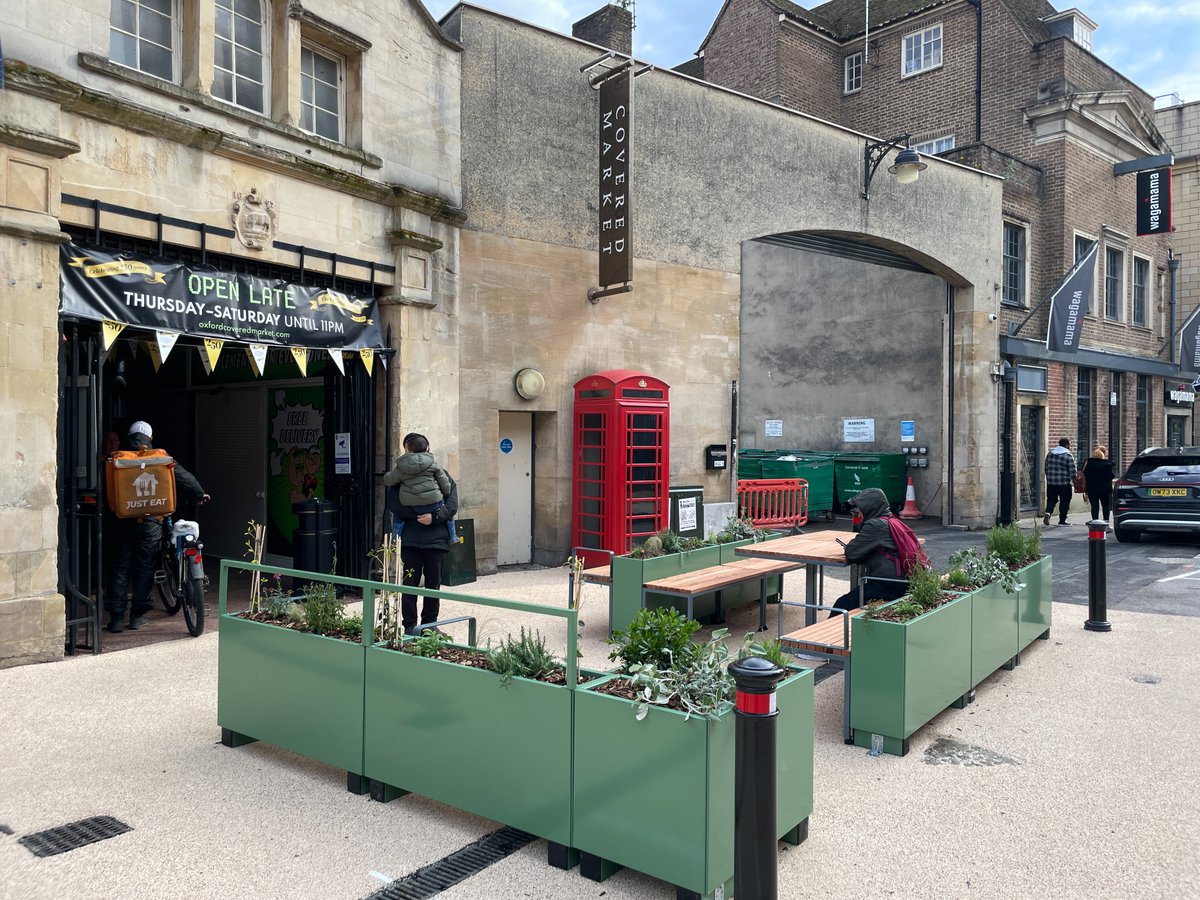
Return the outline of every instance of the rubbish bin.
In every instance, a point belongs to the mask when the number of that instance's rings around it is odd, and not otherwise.
[[[761,466],[764,459],[772,458],[777,454],[773,451],[768,451],[757,449],[748,448],[737,451],[737,474],[739,480],[750,480],[759,479],[764,477]]]
[[[333,501],[311,498],[292,504],[292,509],[298,519],[298,524],[293,533],[293,569],[319,573],[331,573],[334,560],[335,544],[337,535],[336,520],[337,505]],[[293,579],[293,591],[302,590],[309,580]]]
[[[881,488],[892,506],[902,505],[905,499],[906,481],[904,455],[897,453],[867,454],[850,453],[839,453],[834,462],[835,468],[836,500],[845,506],[860,492],[871,487]]]
[[[455,524],[458,537],[458,542],[452,544],[443,565],[442,582],[443,586],[453,586],[473,582],[477,579],[475,550],[476,550],[473,519],[456,519]]]
[[[681,537],[704,537],[703,487],[698,485],[669,487],[670,519],[670,529]]]

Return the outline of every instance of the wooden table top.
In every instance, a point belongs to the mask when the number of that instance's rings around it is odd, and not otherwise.
[[[821,532],[812,534],[793,535],[736,548],[736,555],[792,562],[797,564],[816,563],[839,565],[847,565],[843,546],[837,542],[842,532]]]

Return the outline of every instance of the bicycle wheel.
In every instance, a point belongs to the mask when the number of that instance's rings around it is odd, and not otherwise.
[[[200,636],[204,627],[204,596],[203,579],[189,578],[184,583],[183,609],[186,626],[191,636]]]
[[[155,583],[156,589],[166,611],[172,615],[177,614],[181,606],[182,594],[179,583],[178,572],[178,565],[173,550],[168,546],[164,545],[161,549],[158,569],[155,574]]]

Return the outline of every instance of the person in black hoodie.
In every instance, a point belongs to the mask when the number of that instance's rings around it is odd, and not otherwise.
[[[1092,520],[1098,520],[1102,509],[1105,523],[1109,521],[1113,487],[1113,482],[1116,477],[1114,464],[1106,456],[1106,448],[1098,446],[1084,463],[1081,470],[1084,474],[1086,499],[1090,500]]]
[[[902,596],[907,589],[907,580],[891,581],[873,580],[880,578],[897,579],[895,557],[899,553],[886,520],[891,517],[890,504],[884,492],[878,488],[868,488],[853,498],[851,505],[859,510],[863,519],[861,530],[845,547],[845,556],[848,562],[863,566],[862,576],[872,579],[865,582],[863,589],[864,602],[875,600],[894,600]],[[859,607],[859,590],[855,588],[839,598],[834,605],[837,609],[852,610]]]

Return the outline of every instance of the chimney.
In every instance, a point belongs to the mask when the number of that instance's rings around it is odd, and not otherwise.
[[[632,56],[632,44],[633,22],[630,10],[614,4],[608,4],[571,26],[573,37],[616,51],[627,56]]]

